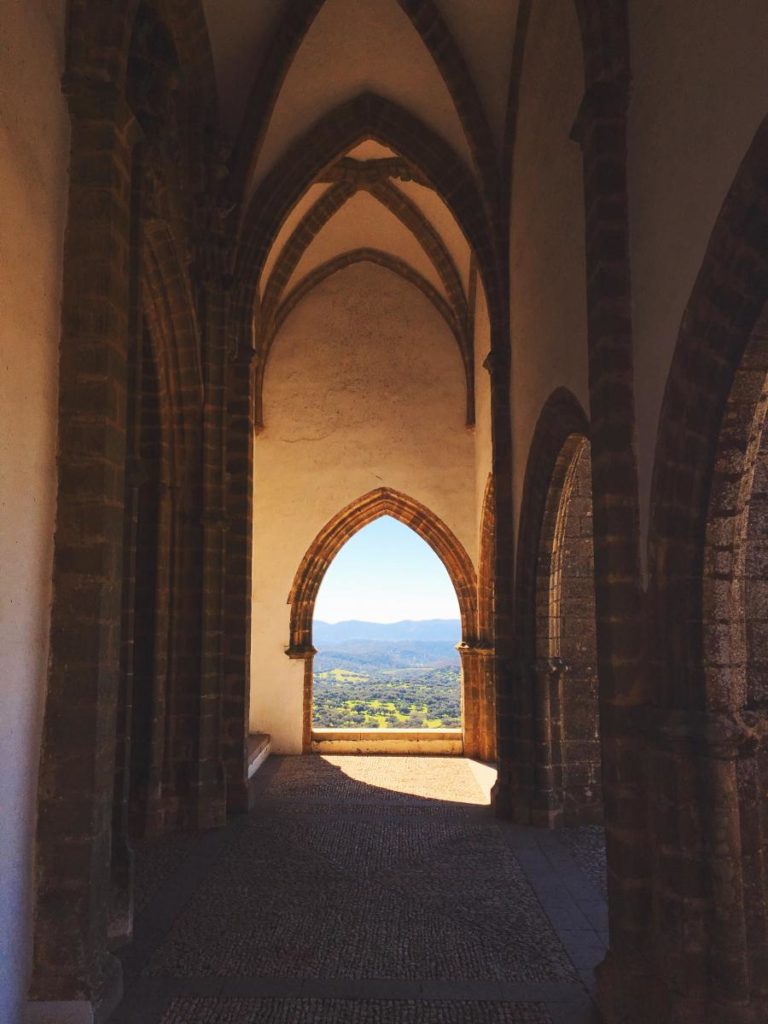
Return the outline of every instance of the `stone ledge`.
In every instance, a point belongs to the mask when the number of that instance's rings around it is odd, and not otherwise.
[[[449,755],[461,756],[463,752],[463,732],[459,729],[312,729],[311,751],[317,753],[353,754],[374,753]]]
[[[271,737],[269,734],[257,733],[251,733],[248,737],[248,779],[251,779],[267,759],[271,751]]]

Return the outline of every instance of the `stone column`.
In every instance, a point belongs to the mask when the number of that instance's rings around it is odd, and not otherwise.
[[[67,83],[72,125],[72,159],[64,266],[59,408],[58,505],[54,557],[50,668],[43,734],[38,806],[34,964],[31,997],[47,1005],[30,1008],[50,1020],[87,1021],[95,1008],[102,1016],[121,994],[121,968],[108,951],[112,809],[115,768],[116,713],[120,667],[121,588],[123,554],[127,351],[129,343],[129,293],[131,116],[112,86],[80,80]]]
[[[534,779],[530,802],[530,822],[534,825],[552,828],[563,824],[564,804],[563,724],[563,690],[569,667],[560,659],[538,659],[534,667],[535,688],[534,717]]]
[[[462,702],[464,729],[464,756],[490,762],[494,759],[495,739],[495,717],[488,713],[489,705],[492,709],[494,695],[490,688],[493,682],[494,648],[477,643],[462,643],[457,646],[461,659],[463,683]]]
[[[195,814],[197,827],[210,827],[226,821],[226,781],[221,750],[223,610],[226,521],[224,482],[225,467],[226,365],[226,342],[223,301],[217,277],[209,273],[205,289],[203,451],[202,479],[203,493],[202,639],[198,729],[198,756],[195,782],[197,807]]]
[[[647,832],[646,739],[637,726],[647,699],[644,657],[646,633],[640,577],[638,483],[636,467],[631,283],[626,165],[626,130],[629,83],[626,76],[594,81],[585,94],[574,129],[574,137],[582,146],[584,167],[590,412],[599,694],[605,816],[609,868],[610,950],[607,962],[598,970],[601,1001],[609,1020],[614,1020],[613,993],[624,992],[628,1003],[640,1004],[648,992],[647,938],[651,887]]]
[[[228,356],[226,400],[226,508],[227,519],[224,607],[223,705],[222,710],[222,757],[227,780],[228,812],[237,813],[247,810],[247,740],[249,728],[251,636],[253,455],[254,410],[253,401],[253,349],[244,345]]]

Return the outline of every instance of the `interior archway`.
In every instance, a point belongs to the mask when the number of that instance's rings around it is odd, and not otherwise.
[[[584,824],[603,820],[599,727],[591,465],[589,441],[575,433],[567,438],[556,461],[547,497],[541,531],[536,578],[536,649],[535,674],[536,792],[537,816],[547,823]]]
[[[318,592],[313,623],[312,739],[338,740],[343,733],[371,734],[407,732],[413,742],[418,732],[425,732],[425,742],[448,738],[444,733],[461,729],[460,619],[456,593],[442,561],[413,529],[386,515],[374,519],[347,540],[329,566]]]
[[[463,691],[465,695],[471,687],[472,674],[477,669],[470,654],[477,649],[477,619],[476,574],[470,558],[460,541],[442,521],[425,506],[404,494],[387,488],[381,488],[367,494],[340,511],[318,534],[305,555],[295,577],[288,599],[290,606],[290,642],[286,653],[289,658],[304,660],[304,688],[302,744],[305,751],[312,748],[312,688],[314,648],[312,632],[315,604],[320,586],[329,566],[347,540],[377,518],[388,515],[409,527],[433,549],[445,566],[455,590],[460,610],[462,637],[461,650],[463,674]],[[465,732],[467,722],[478,710],[464,705]]]

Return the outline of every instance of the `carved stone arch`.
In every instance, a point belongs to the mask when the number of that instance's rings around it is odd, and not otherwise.
[[[456,320],[462,325],[467,323],[467,299],[457,267],[443,240],[416,204],[393,185],[382,182],[369,187],[367,191],[415,237],[442,281]],[[263,292],[262,309],[262,323],[270,324],[277,310],[284,289],[304,253],[323,228],[358,190],[350,183],[343,182],[326,191],[309,210],[283,247]]]
[[[282,223],[296,203],[322,171],[362,140],[371,138],[395,149],[417,166],[448,206],[474,252],[487,296],[492,322],[498,322],[503,292],[496,262],[494,235],[473,176],[450,146],[421,121],[395,103],[374,94],[366,93],[342,104],[320,119],[290,148],[257,189],[241,226],[236,273],[235,305],[242,330],[249,339],[253,325],[253,302],[262,269]]]
[[[466,655],[477,647],[477,587],[475,569],[467,552],[459,540],[445,523],[423,504],[401,492],[384,487],[370,492],[348,505],[324,526],[308,549],[296,573],[288,598],[291,607],[289,648],[285,651],[288,657],[304,661],[305,673],[303,736],[303,750],[309,750],[311,742],[312,664],[315,651],[312,640],[312,626],[315,603],[320,586],[331,563],[342,547],[351,537],[376,519],[388,515],[409,527],[431,547],[445,566],[455,590],[460,610],[462,633],[462,642],[459,649],[462,656],[464,696],[472,686],[473,660]],[[465,718],[475,712],[464,707]]]
[[[561,388],[554,391],[545,404],[539,417],[530,446],[524,483],[517,547],[517,563],[515,614],[515,632],[516,648],[521,658],[532,661],[536,656],[535,594],[542,526],[545,518],[547,501],[558,458],[571,437],[589,437],[589,421],[578,399],[567,389]]]
[[[702,641],[704,698],[707,709],[736,713],[766,707],[764,639],[759,634],[765,632],[765,595],[763,591],[765,553],[768,525],[765,506],[768,435],[765,428],[768,411],[768,298],[736,370],[723,417],[715,454],[708,504],[702,579]]]
[[[302,257],[317,236],[357,191],[352,184],[343,182],[329,188],[310,208],[285,243],[262,290],[261,313],[261,321],[268,331],[277,311],[283,293]]]
[[[514,625],[516,660],[514,664],[514,692],[508,713],[501,716],[499,742],[510,755],[502,761],[504,812],[521,822],[554,825],[562,822],[565,803],[559,759],[557,786],[553,781],[552,691],[562,689],[563,677],[550,673],[549,652],[541,658],[537,610],[542,586],[542,568],[549,565],[558,522],[562,525],[569,500],[565,488],[574,459],[589,437],[589,421],[579,402],[569,390],[560,387],[549,397],[540,414],[529,449],[523,493],[517,542]],[[556,757],[560,759],[560,737],[556,736]],[[544,588],[548,599],[549,579]]]
[[[443,284],[455,314],[460,323],[466,323],[468,316],[468,302],[459,271],[451,254],[440,235],[415,203],[391,182],[381,182],[371,187],[371,194],[405,226],[417,239],[435,268]]]
[[[657,834],[690,875],[698,873],[705,896],[676,926],[653,934],[654,967],[662,981],[662,997],[679,1015],[703,1005],[717,1005],[723,1014],[759,1020],[768,1012],[763,966],[768,952],[768,885],[765,872],[768,715],[765,690],[766,404],[768,367],[768,117],[759,126],[720,211],[681,324],[662,406],[651,495],[650,582],[655,691],[657,750],[651,771],[674,786],[684,828],[668,820],[664,809],[652,808]],[[678,995],[675,959],[684,935],[699,930],[707,953],[688,962],[686,994]],[[653,884],[677,899],[684,898],[685,881],[671,889],[658,870]]]
[[[710,497],[717,449],[728,401],[739,369],[768,297],[768,124],[768,117],[760,126],[721,209],[681,325],[662,405],[651,493],[652,516],[649,543],[652,597],[663,672],[653,674],[666,684],[656,698],[665,705],[703,708],[706,703],[702,664],[702,579]]]
[[[358,262],[370,262],[388,269],[419,289],[435,307],[453,334],[458,345],[466,368],[466,361],[462,330],[451,307],[433,285],[407,262],[388,252],[367,247],[343,252],[316,268],[299,282],[284,298],[275,315],[271,340],[279,331],[285,320],[308,293],[329,277]]]
[[[326,0],[294,0],[289,11],[277,26],[253,84],[239,136],[230,162],[232,198],[237,202],[241,200],[265,137],[277,99],[300,45]],[[494,198],[497,184],[496,146],[479,93],[459,47],[433,0],[398,0],[432,57],[448,89],[474,158],[482,174],[484,192]]]
[[[387,514],[415,531],[433,550],[444,564],[454,586],[459,604],[464,643],[475,643],[477,623],[476,577],[474,567],[468,553],[450,528],[423,504],[400,492],[384,487],[370,492],[348,505],[324,526],[310,546],[296,574],[288,597],[291,613],[289,656],[301,656],[312,648],[312,620],[316,597],[327,569],[343,545],[366,525]]]

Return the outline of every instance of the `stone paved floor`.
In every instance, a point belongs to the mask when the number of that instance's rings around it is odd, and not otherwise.
[[[134,943],[122,953],[127,994],[110,1021],[116,1024],[461,1024],[586,1024],[595,1020],[590,997],[593,967],[603,958],[606,938],[606,909],[600,889],[600,833],[574,837],[497,822],[487,808],[492,770],[458,757],[272,757],[253,780],[253,812],[219,831],[165,838],[137,852],[137,914]]]

